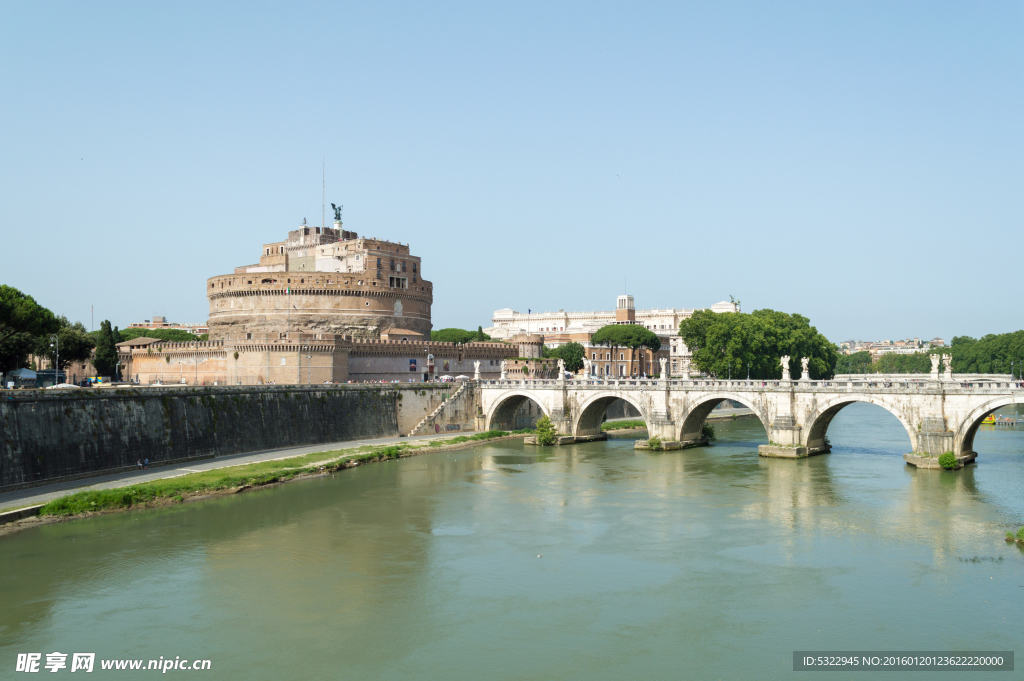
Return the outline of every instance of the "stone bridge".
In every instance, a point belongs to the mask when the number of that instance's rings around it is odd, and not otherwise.
[[[499,428],[508,423],[525,400],[534,401],[564,435],[585,439],[601,435],[601,426],[606,409],[614,400],[623,399],[638,409],[651,437],[684,447],[707,444],[701,429],[713,408],[724,400],[732,400],[748,407],[762,422],[770,443],[759,448],[762,456],[803,457],[830,451],[826,439],[829,424],[842,408],[858,401],[878,405],[896,416],[906,429],[913,449],[905,459],[918,467],[936,467],[939,454],[952,451],[962,465],[975,459],[974,438],[982,419],[1002,406],[1024,403],[1024,384],[1010,379],[975,381],[947,375],[923,381],[921,375],[827,381],[801,380],[657,380],[653,379],[585,380],[492,380],[480,382],[480,406],[488,428]]]

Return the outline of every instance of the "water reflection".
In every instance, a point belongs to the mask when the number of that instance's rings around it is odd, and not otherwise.
[[[1002,529],[1024,523],[1024,434],[988,433],[980,465],[954,473],[910,469],[901,461],[906,434],[854,406],[840,413],[830,429],[834,453],[797,461],[758,458],[757,445],[765,440],[760,423],[741,420],[716,424],[720,441],[714,447],[668,452],[635,451],[629,438],[555,448],[527,447],[516,441],[362,467],[330,477],[158,511],[116,515],[36,529],[0,540],[0,655],[27,650],[96,650],[107,657],[203,653],[234,676],[289,678],[576,678],[673,677],[684,667],[695,677],[753,678],[786,669],[786,651],[801,648],[857,647],[1014,649],[1024,642],[1017,584],[1024,584],[1024,553],[1002,540]],[[955,638],[947,642],[922,622],[954,622]]]

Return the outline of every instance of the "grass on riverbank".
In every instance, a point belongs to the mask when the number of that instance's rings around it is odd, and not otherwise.
[[[424,442],[409,442],[312,453],[307,455],[228,467],[111,489],[82,491],[53,500],[40,509],[40,515],[67,516],[99,511],[123,509],[142,506],[153,503],[183,501],[185,496],[203,495],[227,490],[261,486],[289,480],[302,475],[336,471],[351,464],[396,459],[415,450],[423,450],[532,432],[529,428],[512,432],[497,430]]]
[[[602,423],[602,431],[629,429],[646,429],[647,427],[646,423],[641,419],[636,419],[632,420],[623,420],[611,421]]]

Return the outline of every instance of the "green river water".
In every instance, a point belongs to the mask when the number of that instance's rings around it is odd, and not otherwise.
[[[210,671],[168,671],[169,676],[244,679],[566,679],[961,678],[958,673],[793,672],[792,654],[801,650],[1024,650],[1024,552],[1002,536],[1024,522],[1024,430],[983,428],[976,441],[979,463],[959,472],[917,471],[901,461],[910,441],[897,420],[880,408],[853,404],[830,427],[833,453],[799,461],[758,458],[756,445],[767,440],[756,418],[718,423],[719,443],[709,448],[661,453],[634,451],[631,438],[542,450],[512,441],[360,467],[329,477],[164,509],[123,513],[32,529],[0,539],[0,678],[14,678],[17,653],[96,652],[96,677],[152,678],[156,671],[102,671],[99,659],[204,658],[213,662]],[[1021,679],[1019,672],[972,672],[967,678]]]

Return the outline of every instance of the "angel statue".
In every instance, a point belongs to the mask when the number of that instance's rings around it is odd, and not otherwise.
[[[342,218],[341,217],[342,212],[343,208],[343,205],[336,205],[332,202],[332,208],[334,211],[334,219],[336,222],[340,222]]]
[[[791,378],[790,373],[790,356],[781,356],[780,362],[782,369],[782,380],[787,380]]]
[[[557,362],[558,364],[558,377],[557,375],[558,380],[564,380],[565,376],[565,363],[563,359],[559,358]]]

